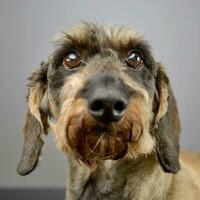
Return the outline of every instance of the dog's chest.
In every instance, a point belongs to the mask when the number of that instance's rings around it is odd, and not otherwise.
[[[120,188],[118,190],[117,187],[113,188],[113,182],[110,180],[108,180],[102,179],[102,182],[100,184],[99,182],[92,179],[89,179],[87,183],[86,184],[83,188],[83,192],[80,197],[79,199],[82,200],[87,200],[91,199],[96,200],[112,200],[110,199],[117,200],[122,200],[123,198],[122,192]]]
[[[96,200],[123,200],[123,190],[126,184],[126,180],[124,179],[120,179],[117,175],[115,169],[111,163],[110,161],[106,161],[103,168],[95,172],[90,174],[90,175],[85,182],[80,183],[76,190],[75,192],[74,190],[75,198],[77,200],[91,200],[89,199]]]

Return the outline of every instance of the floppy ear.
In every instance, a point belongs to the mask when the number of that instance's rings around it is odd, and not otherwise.
[[[24,140],[23,151],[20,162],[19,163],[17,168],[17,172],[21,175],[26,175],[33,171],[37,165],[38,163],[42,148],[44,142],[43,142],[42,138],[45,133],[47,133],[47,131],[48,125],[47,120],[48,122],[46,110],[41,107],[42,101],[44,105],[46,102],[46,100],[44,100],[46,95],[47,85],[47,76],[48,64],[42,63],[41,64],[40,69],[33,73],[29,79],[30,80],[30,84],[28,86],[28,109],[25,127],[24,128]]]
[[[157,64],[158,67],[157,70],[156,82],[157,94],[156,100],[157,108],[155,114],[154,124],[154,128],[153,133],[156,140],[156,148],[157,156],[161,166],[165,172],[177,173],[180,168],[179,159],[179,143],[180,127],[179,116],[175,98],[170,87],[169,80],[164,70],[164,69],[160,63]]]

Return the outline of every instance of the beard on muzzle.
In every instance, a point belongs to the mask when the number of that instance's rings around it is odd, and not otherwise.
[[[121,123],[114,123],[109,125],[101,124],[95,120],[87,113],[77,116],[72,116],[68,122],[66,129],[66,134],[67,140],[72,152],[76,158],[87,165],[92,168],[96,166],[102,162],[102,161],[110,159],[115,160],[121,159],[127,154],[128,148],[128,144],[131,139],[131,128],[130,124],[127,125],[123,119]]]
[[[100,136],[96,136],[95,133],[87,133],[89,134],[85,135],[84,141],[83,143],[79,143],[79,149],[78,149],[80,154],[89,164],[94,161],[96,162],[100,162],[104,160],[110,159],[114,160],[122,158],[127,152],[127,148],[128,144],[124,137],[123,138],[112,136],[108,136],[109,133],[102,133],[104,134]]]

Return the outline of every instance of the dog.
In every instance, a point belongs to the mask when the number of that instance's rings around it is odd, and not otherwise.
[[[28,87],[28,109],[26,122],[24,130],[24,143],[22,156],[17,169],[19,175],[26,175],[32,172],[38,164],[43,145],[43,138],[49,129],[53,131],[59,149],[68,155],[70,165],[66,195],[66,200],[200,200],[200,153],[179,152],[180,124],[176,101],[172,91],[169,79],[162,64],[154,59],[149,45],[145,39],[132,28],[112,26],[86,22],[82,22],[68,31],[59,33],[55,40],[55,51],[49,56],[48,60],[40,64],[40,68],[31,75]]]

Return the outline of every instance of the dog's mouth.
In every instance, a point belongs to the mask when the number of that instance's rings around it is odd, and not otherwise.
[[[123,157],[126,153],[127,151],[127,147],[128,143],[121,138],[117,138],[117,139],[111,136],[108,136],[102,135],[99,137],[97,137],[92,134],[88,134],[85,138],[84,145],[83,143],[84,148],[80,149],[79,148],[79,152],[83,157],[83,158],[89,161],[99,161],[109,159],[119,159]]]

